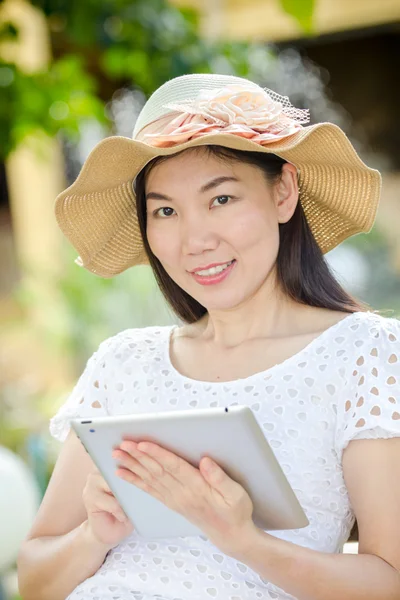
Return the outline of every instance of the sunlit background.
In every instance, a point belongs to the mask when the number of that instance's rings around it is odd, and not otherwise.
[[[400,89],[396,82],[400,68],[400,3],[396,0],[174,0],[85,0],[80,3],[56,0],[0,0],[0,583],[0,600],[18,599],[15,564],[19,544],[28,531],[45,490],[60,447],[48,434],[48,421],[67,396],[99,342],[124,328],[169,323],[176,320],[161,298],[148,267],[135,267],[109,281],[101,279],[75,265],[76,254],[58,232],[53,210],[55,196],[75,179],[88,153],[102,138],[116,134],[130,137],[139,112],[149,94],[169,78],[192,72],[216,72],[245,76],[290,98],[294,105],[310,109],[312,122],[332,121],[344,129],[365,161],[383,172],[383,196],[377,220],[371,234],[355,236],[327,255],[330,264],[345,288],[388,316],[400,316],[400,128],[399,123]],[[357,527],[343,551],[357,552]]]

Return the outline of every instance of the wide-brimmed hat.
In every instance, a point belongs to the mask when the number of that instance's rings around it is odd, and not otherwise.
[[[352,235],[370,231],[375,219],[380,194],[381,180],[379,172],[365,165],[342,130],[331,122],[304,126],[309,121],[308,111],[293,107],[289,99],[243,78],[213,74],[192,74],[178,77],[166,82],[149,97],[136,122],[132,138],[111,136],[98,143],[87,158],[76,181],[56,197],[55,214],[60,228],[78,252],[77,264],[102,277],[111,277],[133,266],[148,263],[137,219],[134,183],[136,176],[156,156],[169,156],[194,146],[217,145],[239,150],[274,154],[295,165],[298,171],[299,197],[312,232],[324,254]]]

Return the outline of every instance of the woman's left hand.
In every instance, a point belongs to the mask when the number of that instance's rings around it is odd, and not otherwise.
[[[118,459],[119,467],[116,474],[126,481],[133,484],[162,502],[169,508],[181,514],[201,530],[216,547],[228,554],[234,553],[240,543],[257,529],[252,519],[253,505],[249,495],[242,486],[233,480],[209,457],[203,457],[197,469],[182,458],[152,442],[136,442],[125,439],[113,453],[113,458]]]

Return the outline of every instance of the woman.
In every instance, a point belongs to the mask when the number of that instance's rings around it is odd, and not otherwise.
[[[56,212],[59,225],[80,253],[78,264],[100,276],[110,277],[133,265],[149,262],[165,297],[182,321],[182,326],[128,329],[103,342],[91,359],[67,402],[51,421],[50,432],[64,443],[35,523],[19,554],[19,579],[24,598],[59,599],[208,599],[238,600],[262,598],[316,600],[398,598],[400,594],[400,534],[397,517],[400,500],[399,321],[370,312],[342,289],[329,272],[323,254],[351,235],[372,228],[380,190],[380,175],[363,164],[341,130],[330,123],[304,127],[308,112],[293,108],[288,100],[238,77],[214,75],[189,75],[168,81],[151,96],[139,117],[132,140],[108,137],[93,150],[76,182],[57,198]],[[70,418],[232,405],[237,403],[251,406],[311,523],[304,529],[267,533],[257,528],[251,519],[252,505],[248,494],[207,457],[195,468],[156,444],[124,442],[114,454],[119,462],[118,474],[194,522],[205,534],[147,543],[137,535],[111,492],[68,426]],[[360,555],[342,555],[341,550],[357,517]]]

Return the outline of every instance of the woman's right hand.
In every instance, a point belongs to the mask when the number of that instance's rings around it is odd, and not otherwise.
[[[91,537],[110,550],[126,537],[131,534],[134,529],[133,525],[126,515],[106,482],[98,470],[96,469],[88,475],[82,496],[88,517],[87,524],[87,530]]]

